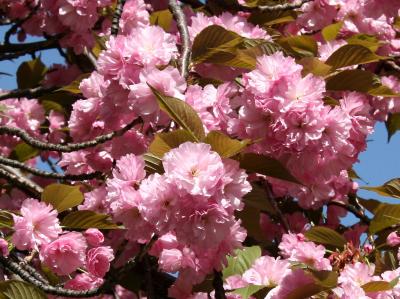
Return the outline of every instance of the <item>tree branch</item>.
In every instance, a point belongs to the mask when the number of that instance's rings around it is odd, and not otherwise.
[[[289,224],[287,220],[280,209],[274,197],[271,186],[269,183],[270,182],[265,182],[265,188],[267,195],[268,198],[271,202],[274,209],[279,217],[279,219],[284,228],[286,232],[290,232],[290,228]]]
[[[41,187],[29,179],[24,176],[16,170],[7,166],[3,165],[0,165],[0,177],[1,177],[12,183],[13,187],[15,187],[19,188],[29,195],[35,198],[40,198],[40,196],[43,190]]]
[[[61,36],[56,36],[46,40],[36,42],[19,44],[6,44],[0,45],[0,61],[12,59],[17,58],[26,54],[31,54],[37,51],[55,48],[59,47],[58,46],[58,41]]]
[[[123,10],[126,0],[118,0],[117,3],[117,4],[113,17],[111,30],[111,34],[115,36],[118,34],[119,28],[119,23]]]
[[[368,224],[372,221],[369,218],[355,207],[352,205],[337,201],[333,200],[328,203],[328,205],[333,205],[341,207],[345,209],[353,214],[363,222],[366,224]]]
[[[181,7],[176,0],[169,0],[169,7],[177,23],[178,29],[179,30],[182,43],[181,64],[181,74],[185,79],[188,75],[188,71],[190,60],[191,53],[191,49],[190,38],[186,18],[183,12]]]
[[[37,149],[55,151],[62,152],[66,153],[88,148],[93,147],[106,142],[114,138],[114,137],[121,136],[136,125],[142,122],[141,118],[138,118],[120,130],[116,131],[103,135],[97,137],[92,140],[79,143],[59,144],[49,143],[38,140],[31,136],[25,131],[21,129],[13,127],[4,126],[0,126],[0,135],[5,134],[19,137],[28,144]]]
[[[35,88],[27,89],[15,89],[1,95],[0,96],[0,101],[12,98],[16,98],[25,97],[30,99],[39,97],[47,93],[49,93],[58,89],[58,87],[45,88],[45,87],[40,86]]]
[[[314,0],[297,0],[292,3],[288,3],[276,5],[270,5],[258,6],[257,9],[263,11],[282,11],[300,8],[305,3],[313,1]]]
[[[223,281],[221,272],[214,270],[214,278],[212,283],[215,291],[215,299],[226,299],[225,291],[223,285]]]
[[[65,174],[49,172],[34,168],[16,160],[6,158],[0,155],[0,164],[1,164],[16,168],[26,171],[37,176],[39,176],[54,179],[79,181],[84,180],[88,180],[96,178],[101,177],[102,173],[100,172],[95,172],[87,174],[81,174],[77,175],[69,174]]]

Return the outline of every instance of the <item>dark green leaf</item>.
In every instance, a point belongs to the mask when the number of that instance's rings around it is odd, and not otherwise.
[[[190,105],[183,101],[175,98],[163,95],[151,86],[149,86],[156,97],[160,106],[160,109],[167,113],[180,127],[188,132],[194,140],[199,141],[203,140],[205,137],[205,133],[204,128],[202,122],[197,113]]]
[[[240,161],[240,167],[248,171],[261,174],[275,178],[299,184],[299,182],[279,161],[269,157],[252,153],[246,153],[241,156]]]
[[[253,246],[251,247],[244,247],[243,249],[239,249],[235,251],[235,256],[230,256],[232,255],[227,256],[227,266],[222,270],[224,280],[229,277],[237,274],[241,275],[242,274],[251,267],[255,260],[261,256],[261,248],[258,246]]]
[[[190,134],[188,131],[180,129],[178,130],[166,133],[160,133],[156,134],[154,139],[152,143],[150,144],[149,151],[156,156],[163,158],[164,154],[168,152],[172,149],[177,147],[181,144],[189,141],[191,142],[195,142],[194,138]]]
[[[327,227],[319,226],[314,226],[309,230],[305,233],[305,237],[309,240],[314,242],[319,243],[326,245],[331,245],[338,248],[342,249],[347,242],[345,238],[341,235],[335,231]]]
[[[258,209],[259,211],[263,211],[267,212],[272,215],[276,214],[276,212],[274,208],[271,204],[270,200],[264,188],[261,187],[256,184],[252,184],[252,190],[247,194],[243,197],[246,206],[247,206]]]
[[[373,214],[375,214],[385,203],[382,202],[377,200],[371,199],[364,199],[359,197],[357,198],[361,205],[364,207]]]
[[[333,288],[337,286],[338,274],[336,271],[320,270],[322,271],[313,270],[309,269],[308,271],[312,274],[315,280],[316,284],[317,284],[323,287],[329,288]]]
[[[278,40],[278,43],[287,50],[296,54],[301,57],[308,56],[317,56],[318,52],[318,46],[316,42],[313,37],[304,35],[298,35],[300,36],[295,36],[285,37]]]
[[[108,215],[95,213],[96,212],[85,210],[81,211],[77,211],[70,213],[61,221],[61,225],[69,229],[86,229],[90,228],[107,229],[116,229],[120,227],[110,221]]]
[[[23,89],[32,88],[38,86],[44,77],[46,73],[47,69],[40,59],[41,58],[37,58],[30,61],[23,62],[19,67],[17,71],[17,81],[19,89]]]
[[[226,135],[221,132],[215,131],[211,131],[207,136],[203,142],[210,144],[213,151],[216,151],[221,157],[228,158],[234,156],[242,151],[249,144],[250,140],[246,140],[240,141],[241,140],[232,139]]]
[[[389,142],[391,138],[396,132],[400,130],[400,113],[396,113],[394,114],[389,114],[388,120],[385,122],[388,134],[388,142]]]
[[[23,281],[15,280],[6,281],[0,282],[0,296],[6,299],[46,299],[47,297],[45,293],[33,285]]]
[[[83,194],[80,190],[79,186],[73,186],[62,184],[52,184],[45,187],[41,195],[41,200],[52,205],[58,212],[62,212],[71,208],[75,207],[79,205],[83,202],[84,198]]]

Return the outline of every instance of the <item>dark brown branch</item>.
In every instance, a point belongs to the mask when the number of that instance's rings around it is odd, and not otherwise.
[[[14,169],[4,165],[0,165],[0,177],[4,178],[5,179],[11,183],[13,187],[17,187],[23,191],[28,195],[36,198],[40,198],[41,192],[42,194],[43,189],[35,183],[29,179],[25,177],[20,173]]]
[[[46,293],[59,296],[70,297],[82,298],[95,296],[105,292],[109,287],[107,281],[100,287],[85,291],[78,291],[66,289],[60,287],[56,287],[42,282],[38,280],[34,277],[17,263],[13,261],[9,258],[6,258],[0,255],[0,262],[5,268],[21,277],[23,280],[32,284]]]
[[[127,0],[118,0],[117,3],[117,4],[113,17],[111,30],[111,34],[115,36],[118,34],[119,28],[119,23],[123,10],[124,5],[126,1]]]
[[[337,201],[333,200],[328,203],[328,205],[333,205],[341,207],[345,209],[353,214],[363,222],[366,224],[368,224],[372,221],[367,216],[352,205]]]
[[[265,190],[267,194],[268,200],[270,200],[271,203],[275,211],[278,216],[281,223],[286,232],[289,233],[290,231],[290,227],[288,222],[278,205],[278,204],[273,194],[271,186],[268,182],[265,182]]]
[[[313,0],[302,0],[298,1],[294,1],[293,3],[288,3],[276,5],[271,5],[257,6],[258,10],[265,11],[282,11],[295,9],[299,8],[304,4],[308,2],[310,2]]]
[[[181,74],[185,79],[188,75],[189,63],[190,63],[191,49],[190,38],[186,18],[183,12],[181,7],[177,1],[178,0],[169,0],[169,7],[177,23],[178,28],[180,35],[182,43],[181,64]]]
[[[28,144],[37,149],[54,151],[63,152],[71,152],[92,147],[93,147],[106,142],[118,136],[122,136],[126,132],[142,121],[141,118],[137,118],[132,122],[125,127],[120,130],[110,133],[103,135],[97,137],[92,140],[79,143],[59,144],[49,143],[38,140],[31,136],[25,131],[21,129],[13,127],[4,126],[0,126],[0,135],[5,134],[19,137]]]
[[[19,44],[8,44],[0,45],[0,60],[7,60],[17,58],[24,55],[28,54],[32,54],[38,51],[50,49],[58,47],[58,41],[61,36],[56,36],[46,40],[36,42]]]
[[[31,98],[36,98],[48,93],[49,93],[58,89],[57,87],[45,88],[41,86],[38,87],[29,89],[20,89],[12,90],[8,92],[1,95],[0,96],[0,101],[5,100],[11,98],[16,98],[25,97],[30,99]]]
[[[225,291],[223,285],[222,273],[214,270],[214,272],[213,287],[215,291],[215,299],[226,299]]]
[[[81,174],[77,175],[69,174],[64,174],[49,172],[34,168],[27,165],[18,161],[4,157],[0,155],[0,164],[1,164],[16,168],[26,171],[37,176],[39,176],[53,179],[68,180],[73,180],[77,181],[94,179],[95,178],[101,177],[102,173],[100,172],[95,172],[87,174]]]

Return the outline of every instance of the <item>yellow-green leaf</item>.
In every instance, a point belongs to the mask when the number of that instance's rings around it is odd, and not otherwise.
[[[329,56],[325,63],[333,67],[331,69],[338,69],[343,67],[374,62],[384,59],[386,59],[386,57],[379,56],[374,53],[369,49],[361,45],[353,44],[349,44],[341,47]]]
[[[22,162],[29,160],[35,157],[39,154],[39,150],[31,146],[24,142],[21,142],[15,147],[10,157],[19,161]]]
[[[390,204],[382,204],[377,210],[374,217],[371,222],[369,228],[370,233],[373,234],[389,227],[396,224],[400,223],[400,205]]]
[[[365,34],[356,34],[351,36],[351,37],[347,39],[347,43],[350,44],[357,45],[361,45],[369,49],[373,52],[376,52],[379,47],[384,43],[374,36]]]
[[[318,46],[314,38],[310,36],[302,35],[298,36],[291,36],[282,38],[278,40],[278,43],[287,50],[296,54],[301,57],[308,56],[317,56],[318,52]]]
[[[150,16],[150,21],[151,25],[157,25],[161,27],[168,33],[171,28],[173,17],[173,16],[169,9],[164,9],[166,10],[161,10],[153,12]]]
[[[255,260],[261,256],[261,248],[258,246],[254,246],[250,247],[245,247],[242,249],[237,249],[234,255],[227,255],[227,266],[222,270],[224,280],[229,277],[236,274],[240,275],[242,274],[251,267]]]
[[[189,141],[194,142],[195,141],[188,131],[181,129],[166,133],[160,133],[156,134],[154,139],[149,148],[150,153],[161,158],[168,152],[172,149],[177,147],[181,144]]]
[[[389,114],[388,120],[385,123],[387,129],[388,135],[388,142],[389,142],[391,138],[396,132],[400,130],[400,113],[397,113],[393,114]]]
[[[12,213],[11,213],[6,210],[0,210],[0,229],[3,228],[7,228],[12,229],[14,223],[13,218],[13,217]]]
[[[43,100],[39,103],[41,103],[47,114],[48,113],[51,111],[54,111],[59,112],[65,114],[65,110],[62,105],[54,101],[48,100]]]
[[[120,228],[116,224],[111,222],[108,215],[96,213],[96,212],[85,210],[77,211],[70,213],[61,221],[61,225],[69,229],[86,229],[90,228],[107,229],[115,229]]]
[[[300,286],[296,286],[296,288],[287,295],[286,295],[285,299],[302,299],[311,298],[311,296],[315,295],[325,290],[326,288],[319,285],[315,283],[309,283],[304,285],[304,284]],[[296,270],[299,271],[301,270]]]
[[[326,64],[318,59],[319,58],[311,57],[305,57],[300,60],[297,62],[303,66],[302,75],[304,76],[310,73],[317,76],[325,76],[330,73],[331,67],[331,66]]]
[[[255,285],[251,285],[251,284],[247,286],[242,288],[235,289],[235,290],[230,293],[233,293],[241,296],[240,297],[240,298],[245,299],[247,299],[254,294],[260,291],[261,290],[266,288],[265,286]],[[263,298],[265,297],[264,295]]]
[[[248,171],[248,172],[252,172],[261,174],[275,178],[299,184],[299,182],[281,163],[277,160],[263,155],[259,155],[254,153],[246,153],[241,156],[240,161],[240,167]]]
[[[383,281],[371,281],[361,286],[364,291],[364,292],[368,293],[369,292],[377,292],[388,291],[393,289],[393,286],[389,283],[391,282]]]
[[[10,280],[6,281],[0,282],[0,294],[1,298],[8,299],[46,299],[47,297],[45,293],[33,285],[23,281],[17,280]]]
[[[197,113],[190,105],[183,101],[172,97],[166,96],[157,91],[156,89],[149,85],[149,86],[156,97],[160,106],[160,109],[167,113],[180,127],[188,132],[195,141],[200,141],[204,139],[205,135],[204,128],[202,122]]]
[[[322,29],[322,35],[325,40],[326,41],[330,41],[335,40],[339,32],[343,25],[343,22],[336,22],[338,23],[334,23],[327,26]]]
[[[192,49],[192,60],[196,63],[207,62],[216,63],[220,63],[223,61],[228,61],[232,59],[235,55],[234,53],[239,45],[243,42],[244,38],[234,32],[227,30],[221,26],[215,25],[211,25],[202,30],[195,38],[193,42]]]
[[[30,61],[23,62],[19,67],[17,71],[17,81],[19,89],[23,89],[32,88],[38,86],[44,77],[46,73],[47,69],[45,65],[44,65],[39,57]]]
[[[341,235],[335,231],[327,227],[319,226],[314,226],[306,232],[305,233],[305,237],[309,240],[313,242],[320,243],[325,245],[329,245],[342,249],[347,242],[345,238]]]
[[[90,75],[90,73],[84,73],[79,76],[70,84],[59,89],[57,90],[60,91],[66,91],[73,94],[81,94],[81,91],[79,87],[82,80],[88,78]]]
[[[365,186],[360,188],[367,190],[375,192],[383,196],[393,197],[396,198],[400,199],[400,178],[396,178],[384,183],[382,186],[370,187]]]
[[[311,269],[309,269],[308,272],[311,273],[315,280],[316,284],[317,284],[323,287],[329,288],[333,288],[337,286],[338,274],[336,271],[332,271],[324,270],[319,271]]]
[[[231,138],[221,132],[215,131],[210,131],[204,141],[206,143],[210,144],[213,151],[215,151],[222,157],[228,158],[234,156],[242,151],[249,144],[250,140],[244,140],[242,141]]]
[[[84,196],[80,190],[79,186],[73,186],[62,184],[52,184],[45,187],[41,195],[41,200],[52,205],[58,212],[62,212],[71,208],[75,207],[79,205],[83,202]]]

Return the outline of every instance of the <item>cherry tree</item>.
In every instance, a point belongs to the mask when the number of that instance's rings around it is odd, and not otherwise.
[[[23,58],[16,72],[17,89],[0,91],[0,298],[20,299],[67,298],[174,298],[181,299],[266,298],[270,299],[339,298],[400,298],[400,205],[362,198],[358,190],[366,189],[385,196],[400,198],[400,177],[375,187],[360,186],[354,166],[377,122],[385,122],[390,139],[400,127],[400,2],[396,0],[301,0],[285,1],[263,0],[116,0],[0,0],[0,21],[5,33],[0,49],[0,62]],[[64,64],[45,65],[41,59],[49,49],[57,50]],[[351,214],[359,220],[355,225],[347,225],[342,219]]]

